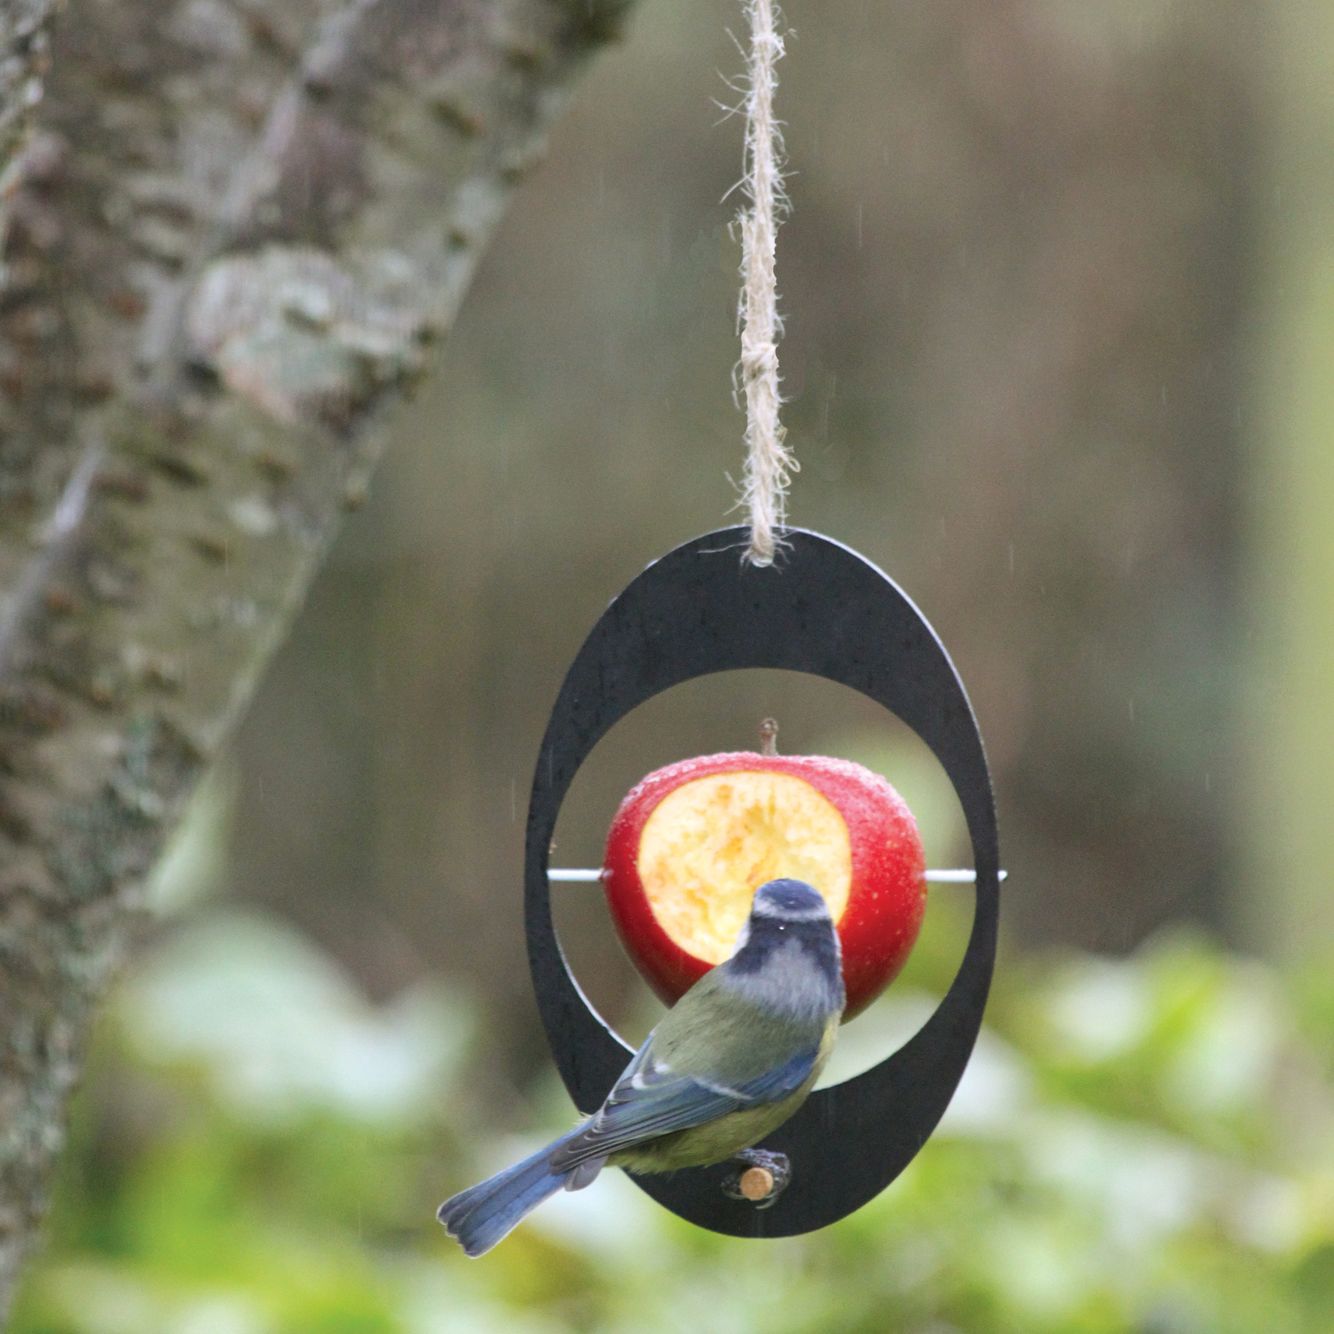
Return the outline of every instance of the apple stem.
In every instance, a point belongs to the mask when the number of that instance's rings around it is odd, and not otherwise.
[[[775,718],[766,717],[759,723],[760,754],[766,756],[778,756],[777,742],[778,724]]]

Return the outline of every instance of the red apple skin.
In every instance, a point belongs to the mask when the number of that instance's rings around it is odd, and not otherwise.
[[[840,812],[849,830],[851,859],[851,885],[847,906],[836,925],[840,935],[847,1002],[844,1019],[853,1017],[873,1001],[900,972],[918,936],[926,902],[925,857],[915,820],[903,799],[883,777],[853,762],[833,757],[730,752],[681,760],[650,773],[627,794],[611,823],[602,877],[609,907],[623,946],[657,995],[670,1006],[712,966],[679,946],[657,921],[639,878],[637,859],[643,828],[656,807],[668,794],[688,781],[724,773],[763,772],[787,774],[807,781]]]

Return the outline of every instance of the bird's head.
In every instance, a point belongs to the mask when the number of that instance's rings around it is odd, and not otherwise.
[[[807,883],[793,879],[778,879],[766,883],[756,891],[747,922],[725,967],[733,977],[774,983],[777,988],[791,988],[802,1009],[813,1003],[843,1009],[843,984],[839,938],[823,895]]]

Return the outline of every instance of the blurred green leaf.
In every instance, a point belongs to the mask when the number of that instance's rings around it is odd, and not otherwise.
[[[292,929],[259,916],[217,912],[171,935],[126,982],[102,1029],[46,1251],[34,1269],[14,1318],[14,1334],[404,1334],[499,1328],[530,1334],[575,1330],[827,1331],[997,1331],[1317,1334],[1325,1328],[1334,1288],[1334,1109],[1323,1077],[1331,1036],[1325,989],[1302,978],[1291,986],[1256,962],[1231,958],[1196,937],[1164,936],[1124,962],[1075,957],[1007,959],[976,1055],[939,1132],[899,1182],[858,1213],[817,1235],[759,1244],[719,1238],[668,1216],[617,1173],[587,1192],[554,1197],[483,1263],[467,1261],[432,1219],[439,1197],[516,1156],[569,1123],[568,1103],[550,1072],[511,1120],[544,1119],[521,1144],[497,1138],[496,1122],[470,1088],[476,1022],[459,999],[433,991],[374,1007]],[[919,1025],[952,972],[954,944],[920,960],[919,988],[895,989],[843,1035],[855,1063],[869,1063]],[[958,904],[940,910],[949,935],[961,927]]]

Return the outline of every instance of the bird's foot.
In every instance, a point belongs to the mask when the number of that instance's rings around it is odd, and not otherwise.
[[[729,1198],[750,1201],[758,1210],[772,1207],[789,1183],[791,1176],[791,1164],[787,1156],[780,1153],[751,1147],[734,1155],[733,1161],[739,1166],[724,1179],[722,1189]]]

